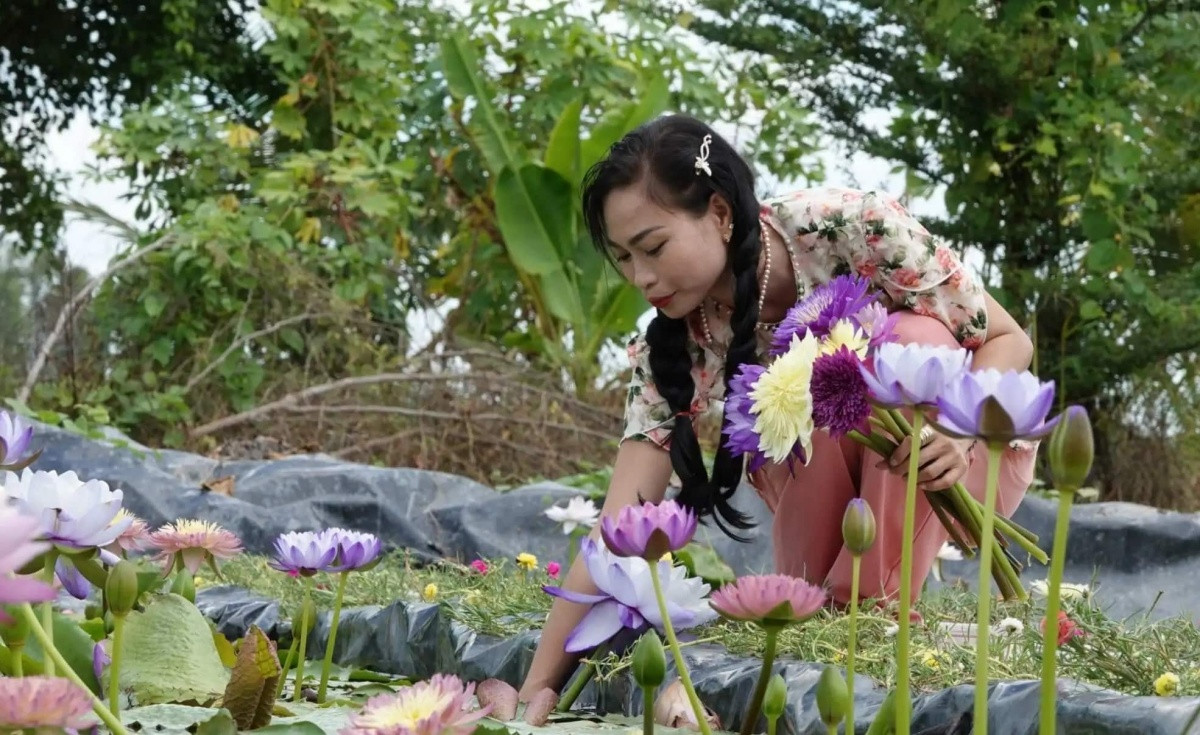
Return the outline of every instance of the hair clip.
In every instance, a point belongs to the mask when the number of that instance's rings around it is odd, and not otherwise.
[[[708,162],[709,152],[709,148],[712,136],[707,134],[703,137],[700,149],[700,155],[696,157],[694,167],[697,175],[702,170],[711,177],[713,173]]]

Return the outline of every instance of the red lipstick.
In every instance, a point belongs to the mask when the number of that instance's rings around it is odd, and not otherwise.
[[[674,293],[662,297],[654,298],[648,298],[649,303],[656,308],[661,309],[667,306],[671,301],[673,299]]]

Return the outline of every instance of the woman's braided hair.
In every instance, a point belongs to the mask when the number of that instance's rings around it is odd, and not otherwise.
[[[722,196],[732,209],[732,234],[728,256],[734,280],[734,300],[731,322],[733,336],[724,365],[725,388],[741,364],[758,362],[755,329],[758,318],[759,290],[757,272],[760,250],[759,204],[754,191],[754,176],[750,167],[725,140],[704,123],[683,114],[657,118],[632,131],[612,146],[606,158],[594,165],[584,176],[582,203],[587,228],[595,246],[611,258],[603,213],[605,200],[612,191],[643,183],[651,199],[663,206],[699,217],[707,213],[712,195]],[[705,467],[690,411],[695,392],[686,320],[670,318],[660,311],[646,330],[650,367],[656,388],[676,415],[670,441],[670,460],[682,484],[676,501],[694,510],[702,520],[711,514],[719,528],[734,539],[745,540],[729,528],[748,529],[754,526],[747,515],[733,508],[729,501],[741,483],[745,459],[733,456],[721,442],[710,478]],[[707,160],[711,173],[696,170],[695,162],[705,136],[712,136]]]

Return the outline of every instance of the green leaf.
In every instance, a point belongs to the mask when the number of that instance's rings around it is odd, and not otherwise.
[[[1106,274],[1112,271],[1118,263],[1120,246],[1113,240],[1102,240],[1093,243],[1087,252],[1085,259],[1085,265],[1088,270],[1097,274]]]
[[[565,107],[551,133],[544,158],[546,167],[558,173],[575,188],[579,186],[582,173],[580,169],[580,118],[582,107],[582,99],[575,99]]]
[[[1042,137],[1037,140],[1034,146],[1035,151],[1047,157],[1055,157],[1058,153],[1057,147],[1054,140],[1049,137]]]
[[[153,597],[142,612],[133,612],[128,616],[122,652],[121,688],[132,692],[136,703],[144,704],[197,702],[203,704],[215,701],[223,694],[230,678],[214,646],[208,622],[190,602],[174,593]]]
[[[95,676],[92,664],[92,657],[96,641],[75,622],[56,612],[53,618],[54,646],[59,652],[70,667],[93,693],[100,695],[100,685]],[[41,646],[32,636],[27,640],[25,654],[39,662],[44,661]]]
[[[474,98],[476,105],[470,122],[475,143],[494,174],[509,166],[514,167],[522,163],[524,157],[518,154],[518,148],[511,140],[507,129],[500,124],[500,116],[491,103],[491,95],[476,70],[482,68],[469,41],[463,34],[455,34],[444,40],[441,45],[442,68],[452,95],[458,99]]]
[[[542,275],[564,269],[564,254],[572,244],[572,228],[574,216],[571,185],[556,172],[537,164],[528,164],[515,171],[507,167],[501,171],[496,183],[494,195],[498,225],[504,240],[504,245],[514,265],[526,273]]]
[[[669,75],[661,74],[654,77],[649,83],[640,100],[618,107],[606,115],[591,129],[589,137],[581,143],[581,169],[586,171],[592,165],[603,157],[611,146],[628,132],[644,122],[656,116],[666,109],[669,99]]]
[[[564,271],[558,270],[539,276],[543,299],[549,312],[557,318],[572,324],[582,324],[586,318],[581,300],[578,286],[568,278]]]
[[[277,130],[286,137],[295,140],[301,139],[306,131],[306,121],[301,112],[291,105],[281,103],[275,106],[272,113],[271,126]]]
[[[1104,318],[1104,312],[1098,303],[1092,300],[1086,300],[1080,304],[1080,317],[1085,320],[1094,320]]]
[[[676,552],[675,556],[685,565],[691,575],[702,578],[706,582],[715,587],[734,581],[736,576],[731,568],[724,562],[713,548],[693,542]]]
[[[142,295],[141,300],[146,313],[150,318],[155,318],[162,314],[167,304],[167,300],[161,293],[155,292],[150,292]]]
[[[240,730],[253,730],[270,724],[278,680],[282,673],[275,646],[256,625],[252,625],[248,633],[242,640],[237,653],[237,659],[224,694],[223,704],[231,713]]]
[[[290,349],[297,353],[301,353],[304,351],[305,343],[301,334],[295,328],[286,328],[280,331],[280,338]]]
[[[120,713],[120,718],[123,724],[132,731],[162,735],[236,735],[237,729],[233,719],[228,710],[175,704],[155,704],[124,709]]]

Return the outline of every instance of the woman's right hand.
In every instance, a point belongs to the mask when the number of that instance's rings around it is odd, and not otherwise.
[[[671,472],[669,454],[653,443],[637,441],[623,441],[618,451],[612,478],[601,515],[615,517],[623,507],[637,503],[639,496],[647,502],[659,502],[664,496]],[[590,608],[587,604],[575,603],[556,597],[551,607],[529,669],[519,692],[519,700],[524,702],[544,688],[562,691],[579,658],[579,654],[567,653],[564,649],[566,639]],[[580,554],[574,561],[562,581],[563,589],[594,595],[597,591]],[[602,543],[598,524],[589,534],[596,543]]]

